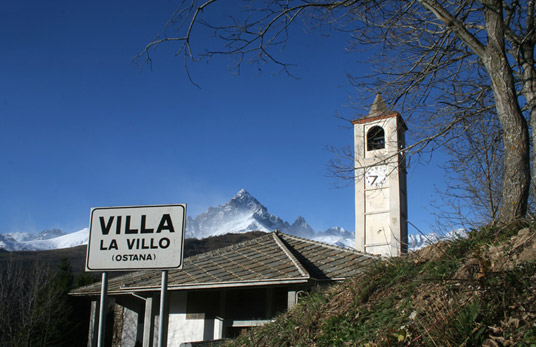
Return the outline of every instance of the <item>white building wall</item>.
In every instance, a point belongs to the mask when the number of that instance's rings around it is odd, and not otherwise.
[[[214,319],[206,320],[204,314],[193,314],[187,315],[187,292],[169,292],[169,304],[168,341],[167,347],[179,347],[181,343],[208,340],[212,340],[214,337]]]
[[[121,347],[135,347],[138,336],[138,313],[124,306],[123,315],[123,323],[121,341]]]
[[[356,249],[365,252],[389,257],[400,255],[403,248],[402,243],[407,241],[407,211],[405,166],[399,152],[404,143],[402,125],[398,115],[394,114],[385,118],[366,120],[354,123],[354,146],[356,174],[355,181],[355,187]],[[368,151],[366,147],[368,131],[375,126],[383,127],[385,138],[385,148]],[[388,177],[379,185],[372,185],[366,182],[367,171],[371,168],[378,168]]]

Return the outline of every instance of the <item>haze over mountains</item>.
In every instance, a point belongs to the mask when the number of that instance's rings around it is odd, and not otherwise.
[[[241,233],[249,231],[260,231],[271,232],[275,230],[301,237],[344,247],[354,247],[354,233],[335,226],[323,231],[315,231],[301,215],[291,224],[277,216],[270,213],[266,207],[244,189],[242,189],[226,204],[215,207],[209,207],[205,212],[193,218],[188,215],[186,225],[186,238],[194,238],[198,239],[230,233]],[[89,232],[88,227],[79,231],[66,234],[58,229],[46,230],[37,234],[17,232],[19,233],[0,234],[0,248],[9,251],[22,251],[45,250],[67,248],[88,244]],[[410,249],[422,247],[426,243],[426,238],[410,235]]]

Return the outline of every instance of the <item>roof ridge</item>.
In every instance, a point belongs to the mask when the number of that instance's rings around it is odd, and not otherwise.
[[[277,232],[280,234],[285,237],[305,242],[322,246],[327,248],[344,251],[356,254],[373,258],[378,258],[378,256],[371,254],[359,251],[352,248],[333,245],[322,242],[309,239],[293,235],[280,232]]]
[[[307,278],[311,278],[311,275],[292,253],[284,244],[280,238],[279,236],[280,232],[276,231],[272,233],[273,237],[273,238],[276,243],[282,250],[285,254],[292,262],[298,270],[302,276],[306,277]]]

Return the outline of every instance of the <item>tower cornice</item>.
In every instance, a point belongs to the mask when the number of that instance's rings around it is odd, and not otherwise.
[[[359,124],[363,124],[385,119],[396,117],[398,117],[404,130],[408,130],[407,126],[399,113],[395,111],[386,114],[374,116],[367,116],[356,119],[351,121],[353,125]]]

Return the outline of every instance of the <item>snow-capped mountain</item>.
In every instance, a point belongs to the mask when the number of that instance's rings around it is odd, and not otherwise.
[[[332,227],[324,231],[315,231],[306,221],[303,217],[299,216],[292,224],[269,212],[267,208],[243,188],[226,204],[215,207],[210,207],[204,212],[194,218],[188,216],[186,226],[186,237],[199,239],[229,233],[240,233],[250,231],[260,231],[271,232],[275,230],[301,237],[339,246],[353,248],[355,242],[354,233],[339,227]],[[46,230],[38,234],[22,233],[0,234],[0,248],[10,251],[29,250],[45,250],[74,247],[80,245],[87,244],[90,231],[86,228],[73,233],[65,234],[59,229]],[[418,249],[444,238],[453,237],[455,233],[460,234],[459,230],[450,235],[439,237],[432,234],[424,236],[420,235],[409,235],[409,250]]]
[[[17,232],[6,234],[0,234],[0,241],[6,240],[7,241],[23,242],[33,240],[45,240],[50,239],[64,235],[62,231],[58,229],[51,229],[49,230],[44,230],[37,234],[26,232]]]
[[[25,251],[46,250],[66,248],[76,247],[77,246],[87,244],[89,236],[89,228],[85,228],[76,232],[65,234],[60,229],[46,230],[39,233],[40,234],[24,233],[19,232],[8,234],[0,234],[0,249],[4,249],[10,251]]]
[[[37,234],[26,232],[17,232],[5,234],[0,234],[0,248],[3,248],[7,250],[35,250],[28,243],[32,241],[44,240],[48,240],[65,235],[62,231],[58,229],[51,229],[49,230],[45,230]]]
[[[238,233],[255,230],[269,232],[276,230],[296,235],[308,235],[315,232],[306,222],[303,217],[298,217],[296,221],[291,225],[279,217],[269,213],[266,207],[244,189],[242,189],[228,202],[223,205],[215,207],[210,207],[203,213],[194,218],[188,217],[187,224],[186,237],[201,238],[229,233]]]
[[[349,246],[353,245],[353,234],[340,227],[334,227],[329,229],[325,232],[317,232],[308,224],[304,218],[300,216],[291,224],[277,216],[270,213],[265,206],[244,189],[242,189],[226,204],[215,207],[210,207],[203,213],[194,218],[189,217],[187,221],[186,233],[186,237],[195,238],[202,238],[229,233],[238,233],[257,230],[260,231],[270,232],[276,230],[286,233],[306,238],[322,241],[327,241],[332,244],[337,244],[343,246]]]
[[[267,208],[243,188],[226,204],[215,207],[210,207],[204,212],[194,218],[188,216],[186,224],[186,237],[199,239],[229,233],[240,233],[250,231],[260,231],[271,232],[275,230],[302,237],[347,247],[352,247],[354,242],[353,233],[339,227],[333,227],[323,232],[317,232],[309,225],[303,217],[299,216],[292,224],[269,212]],[[65,235],[58,229],[44,231],[38,234],[22,233],[0,234],[0,248],[10,251],[29,250],[39,250],[74,247],[88,242],[88,228]]]

